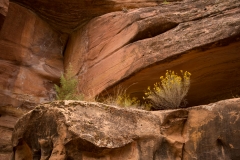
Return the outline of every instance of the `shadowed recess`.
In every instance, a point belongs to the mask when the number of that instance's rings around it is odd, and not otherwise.
[[[239,52],[240,48],[240,37],[236,36],[203,46],[199,48],[195,48],[180,55],[170,57],[160,62],[147,67],[138,72],[133,74],[114,85],[110,87],[98,95],[100,98],[112,93],[113,92],[113,88],[119,85],[127,89],[127,93],[131,95],[140,99],[144,96],[144,92],[146,92],[148,86],[153,87],[153,84],[160,81],[159,77],[165,75],[166,70],[171,70],[175,71],[179,73],[180,70],[187,71],[191,72],[191,82],[190,89],[186,98],[188,102],[187,107],[206,104],[214,102],[225,99],[232,98],[240,94],[240,56]]]

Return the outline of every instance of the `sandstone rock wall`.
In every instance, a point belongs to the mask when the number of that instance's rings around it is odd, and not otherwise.
[[[0,160],[7,160],[12,152],[11,139],[12,131],[16,121],[25,111],[33,108],[35,104],[48,101],[53,100],[55,92],[53,89],[53,84],[58,83],[60,74],[63,70],[63,58],[62,53],[65,45],[66,35],[60,33],[54,30],[45,22],[34,13],[18,4],[13,3],[11,2],[8,8],[4,8],[9,12],[2,14],[5,16],[3,25],[1,26],[2,21],[1,16],[2,12],[0,12],[0,89]],[[0,6],[3,4],[7,4],[7,1],[1,1]]]
[[[28,111],[20,108],[16,108],[12,106],[8,105],[10,106],[0,107],[0,146],[0,160],[7,160],[11,159],[12,149],[11,141],[13,129],[16,122],[21,116],[27,112]]]
[[[165,70],[170,69],[177,71],[186,70],[192,73],[191,87],[187,98],[190,106],[209,103],[235,96],[240,92],[239,50],[240,4],[239,0],[217,1],[182,1],[163,3],[159,1],[139,1],[135,2],[125,1],[104,1],[100,2],[90,1],[70,1],[61,3],[57,0],[49,2],[40,0],[35,2],[22,0],[17,0],[10,3],[7,16],[2,27],[0,35],[1,65],[0,105],[28,106],[32,104],[51,100],[54,96],[53,83],[58,83],[60,74],[63,70],[63,63],[66,68],[70,62],[73,66],[74,72],[79,78],[79,88],[88,96],[95,96],[106,92],[111,94],[111,88],[119,84],[128,89],[128,93],[141,98],[147,87],[152,85],[159,80],[159,76],[164,74]],[[121,6],[128,9],[124,11]]]
[[[1,28],[3,24],[8,10],[9,0],[1,0],[0,5],[0,31],[1,29]]]
[[[33,10],[37,13],[44,19],[50,23],[53,27],[64,32],[70,33],[77,28],[83,26],[87,23],[92,19],[103,14],[112,12],[117,11],[122,11],[124,7],[126,9],[154,6],[158,5],[162,1],[154,0],[139,0],[133,1],[129,0],[125,1],[121,0],[103,0],[99,1],[93,0],[63,0],[65,1],[59,0],[53,0],[49,1],[39,0],[13,0],[13,1]],[[177,1],[173,0],[171,1]]]
[[[0,48],[1,52],[0,57],[1,72],[0,73],[1,77],[0,82],[0,105],[2,106],[11,104],[16,107],[31,105],[33,103],[45,102],[53,99],[54,90],[53,89],[53,84],[58,82],[60,74],[63,70],[63,58],[62,54],[66,39],[66,37],[50,28],[48,24],[42,20],[35,14],[29,10],[15,3],[10,3],[8,13],[1,31],[0,38]]]
[[[185,160],[196,159],[202,160],[206,159],[211,160],[221,159],[228,160],[238,160],[240,156],[239,152],[240,148],[239,142],[240,122],[239,118],[240,98],[232,99],[206,105],[185,109],[162,111],[152,111],[152,112],[130,109],[124,109],[102,104],[71,101],[64,101],[54,102],[37,106],[34,110],[23,116],[17,123],[14,129],[13,135],[14,159],[16,160],[26,158],[30,160],[33,156],[36,159],[72,159],[93,160],[97,159],[106,160],[124,159],[139,160],[181,159]]]
[[[145,89],[158,81],[160,76],[164,74],[167,69],[171,69],[177,71],[182,70],[186,70],[192,73],[192,81],[188,99],[189,101],[189,106],[212,102],[226,98],[230,98],[234,95],[239,94],[240,86],[240,78],[239,64],[240,56],[238,52],[240,45],[240,2],[235,0],[217,2],[209,1],[188,1],[168,4],[131,10],[127,12],[115,12],[103,15],[90,21],[86,26],[73,33],[68,44],[65,52],[66,56],[64,60],[66,65],[70,62],[74,63],[75,73],[79,75],[80,86],[85,94],[91,94],[96,95],[105,91],[110,94],[110,88],[120,83],[124,88],[129,88],[128,91],[132,96],[142,97]]]
[[[128,89],[127,92],[133,96],[142,97],[146,88],[159,80],[159,76],[164,74],[166,69],[179,70],[186,70],[192,73],[190,90],[187,98],[190,106],[205,104],[232,97],[240,94],[240,4],[239,0],[213,1],[190,0],[178,1],[169,1],[165,3],[159,0],[138,0],[134,1],[110,0],[96,1],[92,0],[66,1],[54,0],[50,1],[38,0],[14,0],[10,2],[6,0],[0,0],[0,135],[4,135],[0,141],[0,157],[9,157],[11,132],[16,121],[25,111],[33,109],[36,103],[46,102],[54,99],[55,92],[53,88],[53,83],[59,83],[59,76],[70,63],[73,65],[75,74],[79,77],[79,88],[88,96],[104,95],[105,91],[111,95],[112,88],[119,84]],[[133,147],[139,144],[134,141],[126,150]],[[176,148],[176,155],[180,154],[180,150]],[[178,148],[182,146],[182,140],[180,140]],[[217,143],[221,144],[223,140],[219,139]],[[122,148],[112,152],[120,152]],[[133,148],[132,152],[139,152]],[[229,154],[228,151],[220,154]],[[22,142],[25,147],[26,142]]]

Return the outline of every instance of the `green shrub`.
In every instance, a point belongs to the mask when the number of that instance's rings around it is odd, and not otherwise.
[[[186,102],[185,98],[189,89],[190,85],[190,78],[191,74],[187,71],[183,73],[183,71],[181,71],[182,75],[182,77],[177,75],[174,71],[168,71],[167,69],[165,77],[161,76],[160,78],[161,82],[159,82],[155,83],[153,89],[149,88],[148,86],[148,90],[145,94],[146,97],[142,97],[156,109],[173,109],[185,106]]]
[[[55,89],[57,94],[56,97],[57,100],[83,100],[84,96],[78,92],[78,80],[74,75],[72,69],[72,65],[70,64],[64,75],[62,74],[60,78],[60,86],[57,86],[55,83]]]

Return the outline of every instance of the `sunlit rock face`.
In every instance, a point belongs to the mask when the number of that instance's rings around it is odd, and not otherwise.
[[[71,101],[64,101],[54,102],[37,106],[36,108],[19,119],[13,131],[12,144],[14,148],[13,160],[30,159],[55,159],[62,160],[69,159],[76,160],[80,159],[87,160],[95,160],[99,159],[104,160],[115,159],[148,160],[173,159],[175,160],[204,159],[214,160],[219,159],[227,159],[238,160],[240,156],[239,152],[240,148],[239,140],[240,124],[239,114],[240,104],[240,98],[221,101],[216,103],[184,109],[161,111],[145,111],[133,109],[125,109],[107,105],[95,103]]]

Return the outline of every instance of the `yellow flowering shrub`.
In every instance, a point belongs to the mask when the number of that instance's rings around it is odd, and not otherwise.
[[[190,85],[190,78],[191,74],[187,71],[183,72],[181,69],[181,72],[182,76],[178,76],[174,71],[169,70],[169,72],[167,69],[165,77],[163,76],[160,77],[160,82],[155,83],[153,88],[152,90],[149,86],[147,92],[145,92],[145,97],[142,97],[146,100],[156,109],[172,109],[177,108],[181,106],[185,106],[186,102],[185,98],[189,89]]]

